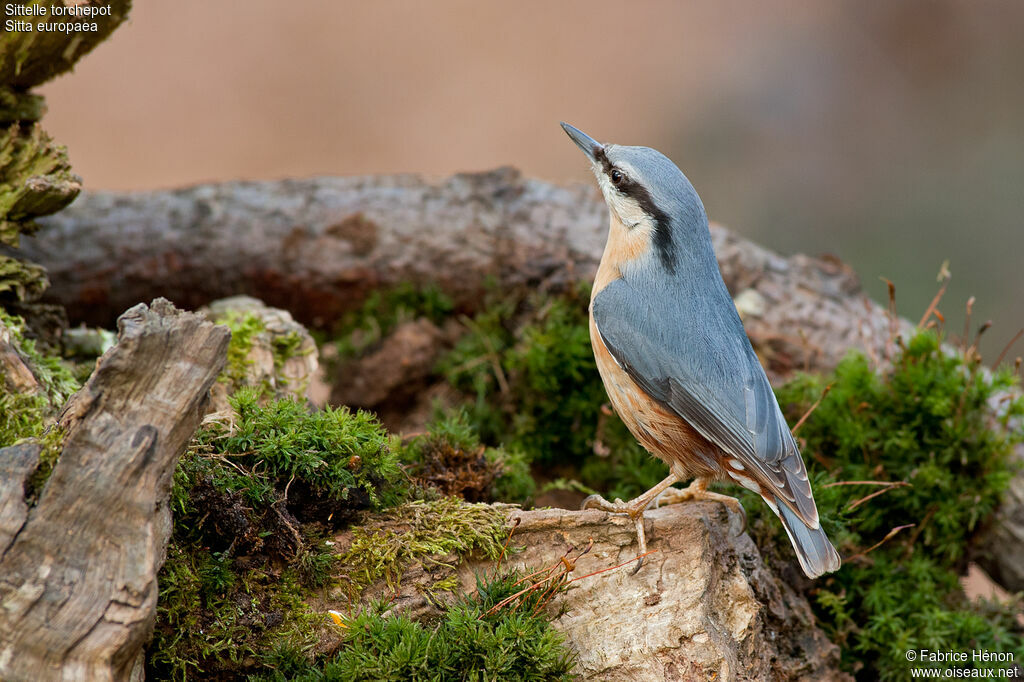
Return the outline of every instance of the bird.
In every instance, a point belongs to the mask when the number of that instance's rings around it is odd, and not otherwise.
[[[591,494],[581,507],[628,514],[635,526],[639,548],[635,572],[640,570],[646,550],[643,512],[653,505],[703,499],[720,501],[746,518],[738,499],[707,490],[710,481],[727,480],[758,493],[782,522],[804,573],[811,579],[840,569],[841,559],[822,528],[804,461],[724,282],[715,256],[704,205],[689,180],[669,158],[653,148],[600,143],[564,121],[562,128],[587,157],[609,211],[610,231],[591,291],[589,328],[596,364],[612,406],[641,445],[669,466],[669,476],[628,503]],[[672,485],[693,478],[693,482],[683,490]]]

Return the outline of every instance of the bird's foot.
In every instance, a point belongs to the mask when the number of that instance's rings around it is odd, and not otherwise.
[[[598,509],[614,513],[624,513],[629,515],[635,526],[638,542],[638,554],[637,565],[632,574],[638,573],[643,564],[643,557],[647,552],[643,517],[643,513],[664,490],[680,479],[673,473],[657,485],[629,502],[623,502],[620,498],[611,503],[601,496],[596,494],[588,497],[582,502],[581,509]]]
[[[738,535],[744,532],[747,526],[747,516],[745,510],[739,500],[733,497],[707,490],[708,480],[701,478],[697,478],[687,487],[682,489],[669,487],[657,496],[653,502],[655,508],[665,505],[694,500],[707,500],[720,502],[739,515],[742,522]]]
[[[602,496],[598,494],[592,494],[583,500],[581,506],[581,510],[594,509],[615,513],[630,513],[630,503],[627,503],[618,498],[613,502],[609,502]]]
[[[600,495],[594,494],[586,498],[581,505],[581,510],[596,509],[613,513],[625,513],[630,517],[634,524],[638,542],[638,557],[636,566],[631,574],[636,574],[643,565],[643,557],[646,553],[646,541],[644,525],[643,512],[649,505],[649,500],[642,496],[628,502],[624,502],[618,498],[613,502],[608,501]]]

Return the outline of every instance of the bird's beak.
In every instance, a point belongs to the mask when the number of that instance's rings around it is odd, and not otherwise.
[[[603,145],[573,126],[561,121],[561,126],[577,146],[585,153],[592,163],[598,163],[596,153],[603,149]]]

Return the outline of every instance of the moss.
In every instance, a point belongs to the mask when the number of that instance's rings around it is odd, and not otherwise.
[[[231,311],[224,316],[215,320],[219,324],[227,325],[232,333],[228,348],[226,366],[219,380],[227,383],[235,389],[246,385],[252,363],[250,356],[257,336],[266,331],[265,325],[258,315],[250,311],[245,312]]]
[[[9,300],[28,301],[37,299],[49,285],[45,269],[36,264],[20,260],[4,255],[0,255],[0,298],[5,298]]]
[[[384,431],[371,416],[342,409],[311,413],[303,404],[282,400],[260,406],[257,389],[242,389],[229,400],[236,414],[228,425],[208,424],[198,433],[176,469],[172,494],[174,529],[167,562],[161,572],[157,629],[148,663],[153,676],[183,678],[192,675],[233,677],[269,668],[294,655],[303,660],[312,656],[309,649],[323,638],[324,619],[308,610],[306,598],[331,582],[338,559],[325,539],[328,529],[348,522],[359,509],[380,508],[405,498],[405,483]]]
[[[371,292],[359,309],[345,315],[334,328],[331,335],[337,353],[332,363],[360,355],[378,343],[402,322],[424,317],[439,325],[455,309],[452,300],[434,285],[420,286],[405,282],[389,290]]]
[[[34,218],[56,212],[70,203],[81,190],[81,180],[71,173],[65,147],[53,145],[52,140],[37,125],[25,130],[20,124],[14,124],[0,131],[0,177],[5,178],[0,184],[0,243],[17,247],[20,234],[35,231]]]
[[[430,557],[433,563],[442,564],[449,555],[460,556],[471,553],[493,560],[501,555],[508,532],[506,510],[483,504],[471,504],[453,496],[432,501],[417,500],[387,512],[371,526],[354,528],[351,545],[338,561],[354,594],[383,578],[392,589],[397,589],[402,573],[411,563]]]
[[[147,661],[147,677],[154,679],[174,679],[234,677],[275,664],[274,654],[285,647],[304,655],[319,641],[320,629],[324,628],[323,618],[311,611],[304,602],[302,586],[292,570],[275,572],[262,567],[243,567],[226,553],[209,551],[200,547],[173,543],[169,546],[167,559],[159,575],[160,599],[157,610],[157,622]]]
[[[303,337],[298,332],[294,331],[286,334],[275,336],[271,341],[271,348],[273,356],[275,370],[279,373],[290,359],[301,356],[307,352],[302,350]]]
[[[525,456],[519,451],[503,448],[485,448],[464,410],[456,410],[439,414],[427,428],[427,432],[414,438],[407,444],[398,448],[399,456],[406,465],[409,475],[423,487],[435,490],[442,495],[456,495],[471,502],[486,501],[527,502],[533,495],[536,488]]]
[[[329,682],[451,680],[568,680],[577,678],[573,674],[574,656],[565,645],[563,636],[552,628],[543,613],[533,614],[541,593],[533,593],[520,609],[500,609],[490,613],[495,605],[518,590],[516,575],[480,581],[476,595],[464,598],[447,609],[436,623],[427,626],[402,616],[389,614],[389,604],[377,602],[353,616],[346,625],[347,636],[339,653],[321,666],[296,666],[259,679]]]
[[[179,465],[171,498],[177,514],[201,513],[190,501],[202,489],[224,501],[228,498],[250,518],[250,512],[264,514],[280,503],[300,521],[342,524],[361,509],[389,507],[407,498],[408,488],[395,454],[389,448],[388,435],[371,415],[342,408],[310,412],[304,404],[289,400],[274,401],[265,406],[260,405],[257,389],[242,389],[229,399],[235,417],[227,424],[210,423],[199,432]]]
[[[296,492],[304,486],[317,494],[303,503],[330,510],[333,499],[361,499],[369,506],[372,491],[378,508],[408,493],[403,479],[378,480],[367,489],[350,468],[354,457],[362,465],[380,464],[378,448],[386,444],[386,435],[369,416],[341,410],[311,414],[298,404],[282,400],[260,407],[254,390],[244,390],[230,399],[236,412],[233,426],[208,425],[199,433],[178,467],[172,494],[174,529],[166,563],[161,572],[157,625],[147,664],[148,674],[155,679],[234,678],[245,675],[271,675],[271,679],[285,679],[304,674],[327,674],[336,665],[351,665],[348,658],[315,669],[315,647],[327,639],[325,618],[311,612],[306,602],[320,589],[340,579],[351,589],[383,578],[394,583],[412,561],[427,561],[434,566],[452,566],[456,558],[471,552],[494,560],[501,553],[507,534],[505,511],[485,505],[472,505],[453,497],[404,504],[375,517],[373,524],[353,529],[353,545],[340,557],[326,540],[325,524],[344,523],[344,515],[326,518],[323,510],[305,517]],[[552,635],[545,635],[541,642],[522,647],[508,656],[524,662],[540,648],[547,657]],[[431,594],[454,591],[457,585],[449,574],[428,588]],[[340,462],[345,474],[332,482],[328,474]],[[537,664],[542,671],[553,665],[545,659]]]
[[[61,454],[65,434],[63,429],[52,425],[38,440],[42,447],[39,456],[39,465],[26,482],[25,497],[30,506],[35,504],[46,482],[52,473]]]
[[[876,373],[863,355],[850,354],[831,376],[802,376],[782,387],[777,394],[792,424],[820,395],[825,384],[833,387],[800,431],[823,525],[845,556],[856,555],[884,540],[892,529],[914,523],[863,558],[847,562],[839,573],[817,581],[813,597],[820,625],[842,647],[844,664],[861,680],[905,679],[907,649],[960,650],[975,648],[1014,652],[1018,660],[1024,655],[1024,638],[1012,606],[969,604],[957,581],[965,566],[972,533],[995,510],[1012,473],[1009,467],[1011,449],[1024,435],[1008,425],[1024,411],[1021,399],[1003,404],[1003,417],[993,420],[989,404],[991,397],[1014,383],[1010,373],[986,375],[976,357],[969,360],[942,351],[939,338],[930,332],[919,332],[883,374]],[[746,494],[745,504],[762,548],[772,547],[788,560],[792,554],[781,527],[760,500]],[[880,489],[876,486],[827,486],[844,481],[906,482],[910,485],[894,488],[851,510],[850,503]]]
[[[8,125],[14,122],[34,122],[39,120],[46,111],[46,107],[42,97],[28,93],[14,91],[8,88],[0,87],[0,125]]]
[[[233,393],[244,387],[254,387],[259,389],[261,398],[270,398],[304,394],[306,385],[290,386],[289,381],[283,370],[289,360],[312,351],[312,347],[303,350],[304,337],[297,331],[282,332],[270,330],[258,312],[251,310],[230,310],[214,319],[216,323],[228,326],[232,335],[229,343],[225,368],[218,380],[225,385],[228,393]],[[254,352],[258,347],[270,353],[273,364],[273,370],[265,366],[255,367]]]
[[[64,404],[70,396],[81,387],[75,378],[69,366],[56,356],[47,355],[41,352],[34,341],[26,336],[24,320],[0,309],[0,329],[9,330],[10,342],[24,359],[32,371],[42,390],[41,394],[54,410]]]
[[[647,489],[667,475],[667,468],[641,448],[618,417],[609,408],[590,345],[588,320],[589,286],[579,285],[555,296],[495,296],[468,324],[469,331],[438,364],[447,381],[467,395],[466,411],[469,421],[485,443],[500,444],[533,466],[578,468],[583,485],[626,499]]]
[[[57,411],[80,386],[69,368],[61,359],[41,353],[34,341],[25,336],[24,322],[18,317],[11,315],[0,309],[0,330],[6,330],[7,341],[25,361],[39,385],[39,390],[33,394],[9,392],[0,376],[0,447],[6,447],[24,439],[37,439],[42,445],[39,466],[29,479],[25,495],[30,504],[34,502],[57,462],[62,447],[63,431],[52,426]]]

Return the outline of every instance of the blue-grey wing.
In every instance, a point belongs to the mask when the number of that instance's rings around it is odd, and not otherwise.
[[[680,292],[663,291],[658,295],[643,295],[625,280],[619,278],[595,295],[592,311],[597,329],[613,358],[648,395],[674,411],[705,437],[748,468],[758,482],[773,492],[779,501],[794,510],[809,527],[818,527],[818,518],[804,463],[765,374],[753,350],[727,292],[707,297],[691,296],[684,301]]]

